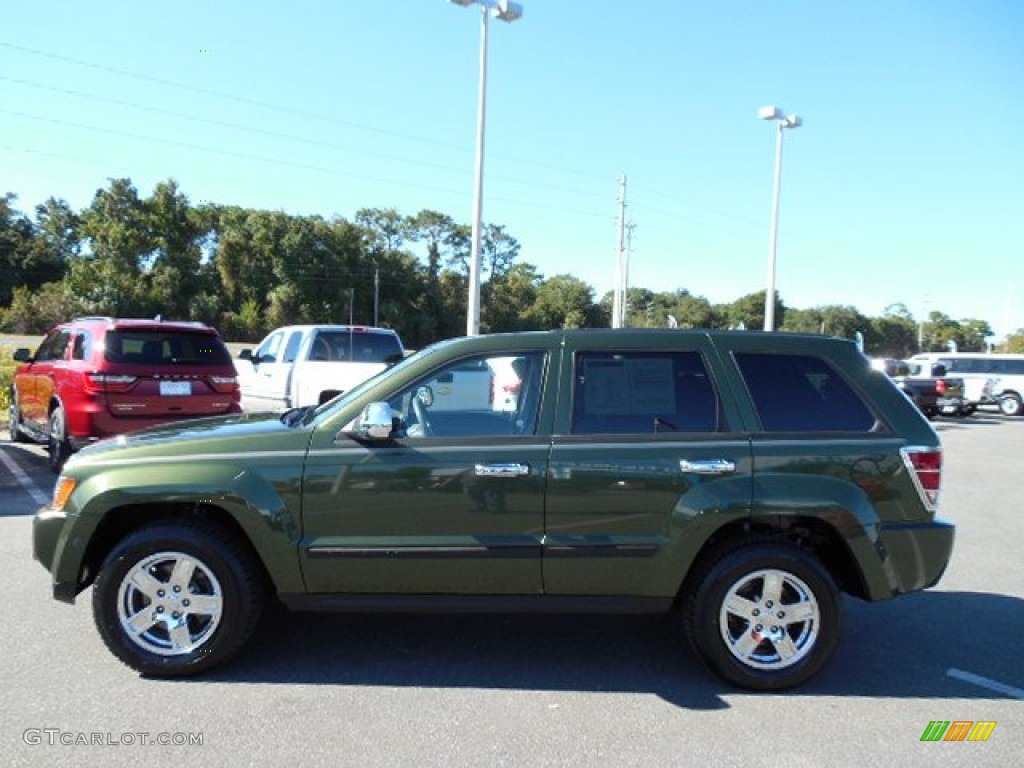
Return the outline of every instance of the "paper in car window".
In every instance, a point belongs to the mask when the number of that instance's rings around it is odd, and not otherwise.
[[[660,358],[630,358],[613,360],[584,360],[585,412],[590,415],[622,415],[675,412],[675,390],[672,360]]]

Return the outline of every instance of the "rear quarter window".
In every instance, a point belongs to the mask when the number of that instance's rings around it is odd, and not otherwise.
[[[734,358],[739,368],[765,431],[781,432],[829,431],[867,432],[874,428],[876,420],[870,409],[845,379],[825,359],[807,355],[756,353],[735,353]]]

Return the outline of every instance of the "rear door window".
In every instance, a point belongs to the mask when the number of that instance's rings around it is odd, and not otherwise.
[[[876,420],[871,411],[848,382],[824,360],[813,356],[766,353],[735,353],[735,358],[758,413],[764,430],[776,432],[829,431],[867,432],[874,428]]]
[[[694,351],[658,351],[625,350],[621,351],[582,351],[576,355],[574,387],[572,434],[645,434],[683,432],[715,432],[718,428],[718,401],[715,389],[701,355]]]

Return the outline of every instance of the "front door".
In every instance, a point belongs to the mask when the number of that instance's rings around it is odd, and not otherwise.
[[[400,418],[400,427],[388,441],[360,441],[332,430],[314,433],[304,484],[302,558],[308,591],[317,593],[468,594],[479,595],[540,594],[544,501],[551,431],[541,421],[541,385],[548,355],[540,349],[464,358],[446,365],[389,395],[389,405]],[[521,379],[516,403],[493,401],[494,373],[512,368]]]

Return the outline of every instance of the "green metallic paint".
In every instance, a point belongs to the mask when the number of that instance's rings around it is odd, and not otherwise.
[[[233,517],[249,539],[281,594],[325,596],[342,593],[402,594],[505,595],[511,600],[543,595],[576,599],[632,597],[667,605],[709,540],[727,525],[807,516],[831,526],[850,550],[872,600],[931,585],[942,573],[952,548],[952,527],[927,513],[897,453],[902,445],[939,446],[934,430],[889,380],[872,371],[852,345],[810,336],[712,332],[608,330],[484,336],[442,343],[319,409],[305,425],[285,426],[277,417],[241,416],[196,421],[100,443],[71,458],[64,471],[79,482],[64,512],[42,509],[34,522],[34,552],[53,575],[56,596],[71,600],[78,588],[87,545],[100,522],[112,512],[169,504],[216,507]],[[544,350],[548,369],[535,436],[497,440],[421,439],[361,442],[344,432],[370,402],[386,400],[445,362],[479,353]],[[575,352],[610,348],[697,350],[719,388],[720,432],[710,434],[602,437],[569,435]],[[833,362],[876,409],[879,423],[870,435],[763,435],[731,356],[734,350],[771,350],[821,355]],[[528,463],[530,475],[514,479],[475,477],[475,462]],[[726,459],[736,463],[734,474],[711,476],[682,473],[678,460]]]

